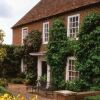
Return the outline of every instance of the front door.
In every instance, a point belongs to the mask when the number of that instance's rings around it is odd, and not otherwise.
[[[44,77],[45,76],[46,78],[47,74],[47,65],[46,61],[42,61],[42,76]]]

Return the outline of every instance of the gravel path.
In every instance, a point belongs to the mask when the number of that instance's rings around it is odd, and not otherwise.
[[[28,99],[31,98],[37,94],[28,93],[26,90],[26,86],[25,85],[17,84],[9,84],[8,86],[8,90],[14,95],[18,95],[19,94],[23,95],[26,99],[26,100],[30,100]],[[53,100],[55,99],[46,98],[42,96],[38,95],[38,100]]]

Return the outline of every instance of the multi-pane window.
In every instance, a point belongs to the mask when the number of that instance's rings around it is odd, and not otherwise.
[[[24,40],[28,34],[28,27],[24,27],[26,28],[22,28],[22,45],[24,41]]]
[[[75,70],[75,66],[76,60],[74,57],[68,57],[67,61],[66,72],[66,80],[72,80],[78,77],[79,77],[79,72]]]
[[[68,25],[67,36],[70,38],[77,38],[77,34],[79,33],[79,14],[71,16],[68,16]]]
[[[47,44],[49,40],[49,22],[45,22],[44,24],[43,22],[43,44]]]

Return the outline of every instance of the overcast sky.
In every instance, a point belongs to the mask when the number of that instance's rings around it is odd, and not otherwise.
[[[21,18],[35,5],[41,0],[0,0],[0,29],[2,29],[5,33],[6,37],[5,35],[5,39],[4,43],[8,44],[12,44],[12,32],[11,27]]]

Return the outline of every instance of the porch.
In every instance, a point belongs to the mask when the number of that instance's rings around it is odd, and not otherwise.
[[[45,85],[45,88],[49,88],[51,81],[51,76],[50,67],[46,62],[45,57],[45,53],[47,52],[40,52],[36,53],[30,53],[31,56],[37,56],[38,57],[37,66],[37,85],[38,87],[43,84],[40,84],[40,80],[42,79],[46,81],[45,84],[42,85]]]

